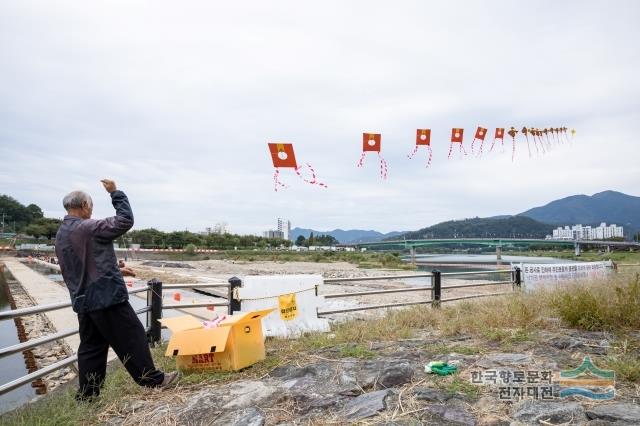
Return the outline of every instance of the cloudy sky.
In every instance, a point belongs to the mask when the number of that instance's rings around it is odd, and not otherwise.
[[[98,179],[111,176],[131,198],[137,226],[198,231],[224,220],[235,233],[257,233],[275,226],[276,216],[289,218],[294,226],[329,229],[413,230],[449,219],[517,213],[565,196],[611,189],[638,196],[640,116],[640,3],[636,1],[410,1],[236,2],[180,1],[38,2],[0,1],[0,191],[23,202],[39,204],[48,216],[62,217],[61,198],[72,189],[85,189],[93,195],[96,216],[112,215],[112,209]],[[447,160],[451,127],[464,127],[467,151],[477,125],[490,128],[567,126],[578,130],[572,142],[530,159],[522,135],[517,138],[515,162],[510,159],[511,140],[505,138],[505,153]],[[328,189],[307,185],[290,170],[282,170],[281,178],[290,187],[276,193],[267,142],[293,142],[299,163],[310,162]],[[377,158],[370,153],[363,168],[357,168],[364,131],[382,132],[382,155],[389,163],[388,180],[380,180]],[[415,128],[432,128],[433,163],[427,170],[425,150],[408,160],[415,141]]]

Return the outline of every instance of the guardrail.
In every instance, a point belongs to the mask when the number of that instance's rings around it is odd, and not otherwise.
[[[146,306],[135,311],[138,314],[147,313],[145,330],[150,344],[155,344],[161,340],[161,325],[158,320],[162,317],[162,309],[187,309],[199,307],[220,306],[227,306],[229,315],[234,310],[240,310],[239,303],[233,301],[233,290],[241,285],[241,281],[235,277],[230,279],[228,284],[203,283],[195,284],[172,284],[164,286],[164,289],[207,288],[219,288],[223,287],[227,289],[227,302],[215,302],[183,305],[177,304],[163,305],[163,283],[156,279],[150,280],[144,288],[128,290],[128,294],[147,293],[147,302]],[[0,385],[0,395],[45,376],[55,371],[77,362],[77,355],[72,355],[31,373],[4,384]],[[80,331],[76,328],[62,331],[25,342],[0,349],[0,358],[20,352],[76,334]],[[0,312],[0,320],[5,320],[48,312],[72,307],[70,302],[63,302],[53,304],[43,305]]]
[[[431,298],[426,300],[388,304],[371,305],[325,311],[318,311],[318,315],[325,315],[385,308],[400,307],[424,304],[429,304],[434,308],[440,307],[440,303],[458,300],[501,295],[507,294],[512,292],[491,293],[476,295],[461,296],[452,298],[442,299],[442,291],[447,289],[464,288],[498,285],[512,285],[512,291],[521,288],[522,278],[521,270],[517,266],[514,270],[510,269],[465,272],[442,273],[438,270],[434,270],[430,273],[425,274],[403,275],[371,277],[351,278],[341,278],[325,279],[324,283],[332,283],[386,280],[409,278],[430,278],[430,285],[422,287],[390,289],[328,294],[323,295],[325,299],[343,298],[359,296],[411,292],[422,292],[429,291]],[[492,274],[508,274],[512,276],[510,280],[483,283],[461,284],[442,287],[442,277],[462,276]]]
[[[458,300],[507,294],[511,292],[463,296],[443,299],[442,292],[448,289],[512,284],[512,290],[521,289],[521,271],[519,267],[514,269],[467,272],[443,273],[437,270],[424,274],[350,278],[339,278],[325,279],[324,283],[331,283],[416,278],[430,278],[430,285],[422,287],[362,291],[358,292],[325,294],[324,298],[331,299],[370,295],[413,292],[429,292],[431,299],[411,302],[372,305],[328,311],[318,311],[317,315],[324,315],[375,309],[399,307],[423,304],[430,304],[434,308],[438,308],[441,303]],[[229,314],[241,310],[241,301],[235,296],[237,288],[241,287],[242,281],[234,276],[227,283],[165,284],[156,279],[149,280],[146,287],[129,290],[129,294],[147,293],[146,307],[136,310],[137,314],[146,313],[146,330],[149,343],[153,345],[161,340],[162,326],[159,321],[164,309],[184,309],[214,306],[227,306]],[[185,288],[197,289],[202,288],[227,288],[226,302],[213,302],[184,305],[185,304],[163,304],[163,291]],[[5,384],[0,385],[0,395],[77,362],[77,355],[73,355]],[[78,329],[69,329],[0,349],[0,358],[37,347],[78,333]],[[442,286],[443,277],[491,274],[507,274],[511,274],[511,280],[482,283]],[[72,307],[70,302],[65,302],[0,312],[0,321]]]

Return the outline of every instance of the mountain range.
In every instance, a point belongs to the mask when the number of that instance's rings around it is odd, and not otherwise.
[[[519,214],[531,218],[540,222],[559,225],[571,225],[575,224],[592,225],[598,225],[602,222],[624,226],[625,234],[637,232],[640,228],[640,197],[633,196],[614,191],[604,191],[591,196],[583,195],[575,195],[553,201],[543,206],[533,208]]]
[[[462,237],[472,238],[477,237],[512,237],[543,238],[558,226],[581,224],[586,225],[598,225],[602,222],[624,226],[624,233],[628,237],[640,231],[640,197],[609,190],[591,195],[574,195],[553,201],[543,206],[533,208],[516,215],[500,215],[487,218],[476,218],[444,222],[414,231],[382,233],[372,230],[347,230],[319,231],[295,227],[291,232],[293,241],[301,234],[307,239],[312,231],[314,235],[329,234],[344,244],[351,244],[393,239],[443,238]]]

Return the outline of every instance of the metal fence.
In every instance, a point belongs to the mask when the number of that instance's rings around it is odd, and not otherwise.
[[[146,306],[135,311],[138,314],[146,313],[146,332],[149,343],[153,345],[161,340],[161,325],[158,320],[162,317],[162,309],[186,309],[199,307],[220,306],[228,306],[228,312],[239,310],[239,305],[233,302],[233,289],[240,286],[241,281],[235,277],[230,279],[228,284],[209,284],[205,283],[193,284],[171,284],[165,285],[157,279],[150,280],[145,287],[128,291],[129,295],[147,292],[147,301]],[[213,302],[186,305],[176,304],[163,304],[163,290],[191,288],[217,288],[227,288],[227,297],[225,302]],[[77,362],[77,355],[72,355],[8,383],[0,385],[0,395]],[[0,358],[20,352],[76,334],[80,331],[76,328],[62,331],[25,342],[0,349]],[[58,303],[5,311],[0,312],[0,320],[7,320],[72,307],[70,302]]]
[[[446,298],[442,299],[442,293],[449,289],[512,284],[512,291],[521,287],[521,270],[517,268],[513,270],[509,269],[471,272],[442,273],[437,270],[424,274],[402,275],[371,277],[325,279],[324,283],[333,283],[414,278],[430,278],[430,285],[421,287],[363,291],[359,292],[326,294],[322,296],[327,299],[383,294],[413,292],[430,294],[430,299],[412,302],[373,305],[327,311],[318,311],[317,315],[325,315],[357,311],[425,304],[430,304],[434,308],[438,308],[443,302],[480,297],[503,295],[511,292],[494,293]],[[145,287],[129,290],[129,295],[146,292],[147,296],[146,306],[135,311],[139,314],[146,313],[146,331],[148,340],[151,345],[161,341],[161,319],[163,309],[186,309],[199,307],[226,306],[229,314],[241,310],[241,302],[236,295],[236,289],[241,286],[241,279],[234,277],[223,284],[204,283],[192,284],[164,284],[156,279],[150,280]],[[226,288],[226,302],[206,302],[195,304],[163,304],[163,291],[181,289],[185,288],[195,289],[210,288]],[[0,395],[77,362],[77,355],[73,355],[5,384],[0,385]],[[78,329],[69,329],[0,349],[0,358],[37,347],[78,333]],[[496,274],[510,274],[510,279],[503,281],[442,286],[443,277]],[[72,307],[70,302],[65,302],[0,312],[0,321]]]
[[[508,294],[517,289],[521,289],[522,276],[520,268],[511,269],[444,273],[434,269],[431,273],[421,274],[352,278],[339,278],[325,279],[323,283],[333,283],[371,281],[411,278],[430,278],[430,285],[417,287],[379,290],[373,290],[356,292],[327,294],[323,295],[325,299],[343,298],[360,296],[412,292],[430,294],[430,299],[408,302],[362,306],[326,311],[319,311],[317,315],[325,315],[376,309],[428,304],[435,308],[439,307],[441,303],[450,301]],[[489,286],[494,285],[511,285],[513,291],[453,297],[442,299],[442,292],[449,289]],[[442,286],[443,277],[482,275],[488,274],[509,274],[509,280]]]

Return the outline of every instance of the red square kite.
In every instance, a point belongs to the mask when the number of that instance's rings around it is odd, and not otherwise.
[[[474,154],[474,145],[476,140],[480,140],[481,141],[479,149],[478,156],[482,155],[483,145],[485,137],[486,137],[487,129],[480,126],[479,126],[476,131],[474,138],[471,145],[472,155]]]
[[[289,143],[268,143],[269,148],[272,158],[273,166],[277,168],[281,167],[290,168],[297,168],[297,164],[294,153],[293,149],[293,145]]]
[[[463,137],[464,129],[462,128],[453,128],[451,134],[451,140],[449,150],[448,158],[452,157],[451,156],[452,151],[453,147],[453,143],[459,143],[460,145],[460,152],[465,154],[463,155],[467,155],[465,148],[464,150],[463,141]]]
[[[498,138],[501,142],[502,150],[504,150],[504,137],[505,129],[503,128],[496,128],[495,130],[494,139],[491,145],[489,153],[490,151],[491,153],[493,149],[496,141]]]
[[[387,163],[381,155],[381,134],[375,133],[363,133],[363,144],[362,153],[357,166],[363,168],[365,156],[367,152],[377,152],[380,162],[380,175],[382,179],[387,179],[387,174],[388,168]]]
[[[274,175],[275,191],[278,191],[278,187],[286,188],[286,185],[279,180],[280,168],[293,168],[298,176],[307,183],[323,187],[327,187],[324,183],[317,181],[315,171],[309,163],[305,163],[304,165],[299,167],[297,164],[292,144],[288,143],[268,143],[269,150],[272,158],[273,165],[276,169]],[[308,179],[301,174],[301,170],[305,167],[308,169],[311,177]]]
[[[417,152],[420,146],[426,146],[429,154],[426,168],[430,165],[432,157],[432,150],[430,145],[431,137],[431,129],[417,129],[416,134],[416,141],[414,149],[408,156],[409,159],[412,159]]]
[[[363,133],[363,152],[381,152],[381,134],[369,133]]]

